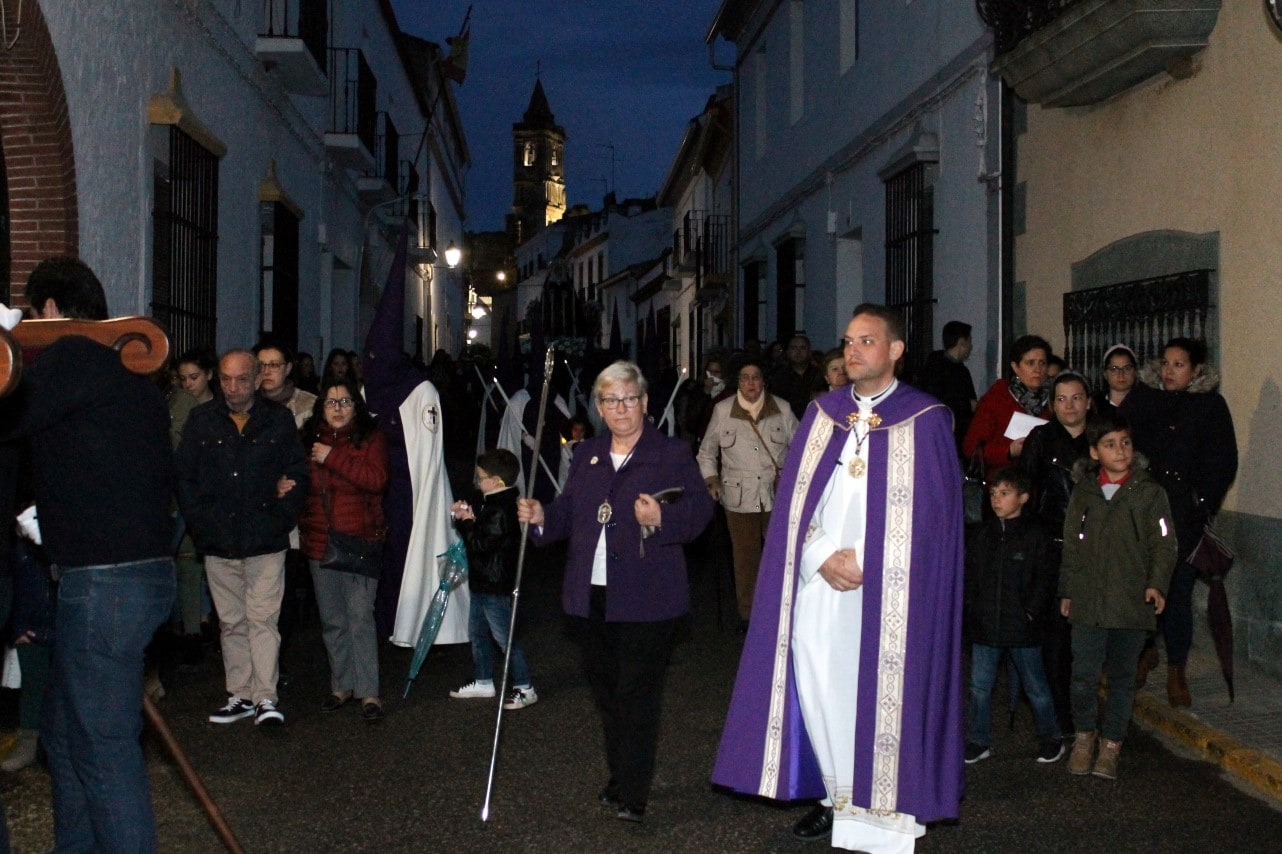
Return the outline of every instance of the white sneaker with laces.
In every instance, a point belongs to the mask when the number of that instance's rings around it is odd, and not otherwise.
[[[482,698],[492,698],[496,696],[495,688],[492,680],[478,680],[469,683],[459,688],[450,691],[450,697],[463,699]]]
[[[532,686],[526,686],[524,687],[516,687],[510,690],[504,703],[503,708],[506,710],[516,710],[524,708],[538,702],[538,696]]]

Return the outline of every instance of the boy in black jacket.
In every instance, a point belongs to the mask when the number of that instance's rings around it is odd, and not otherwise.
[[[490,449],[478,457],[475,476],[483,497],[481,507],[475,513],[467,501],[455,501],[450,510],[465,545],[468,558],[468,581],[470,594],[469,633],[473,653],[474,681],[450,692],[453,698],[494,698],[494,644],[506,652],[512,613],[512,603],[521,533],[516,513],[516,502],[519,496],[515,486],[521,466],[513,453],[504,449]],[[504,701],[503,709],[516,710],[534,704],[538,698],[530,680],[528,665],[521,645],[513,638],[510,655],[511,687]]]
[[[1054,570],[1049,561],[1051,538],[1034,515],[1022,513],[1030,495],[1030,480],[1026,473],[1011,466],[996,473],[989,489],[994,516],[972,535],[966,552],[965,611],[972,640],[965,762],[970,764],[989,757],[991,740],[991,696],[1003,651],[1009,654],[1033,708],[1040,745],[1036,760],[1043,763],[1056,763],[1063,754],[1063,740],[1041,659],[1040,628],[1054,590]]]

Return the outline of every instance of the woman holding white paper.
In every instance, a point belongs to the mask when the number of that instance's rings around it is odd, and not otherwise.
[[[972,422],[963,443],[963,454],[968,460],[981,453],[987,477],[1020,456],[1028,429],[1017,429],[1032,423],[1019,415],[1048,420],[1050,416],[1049,403],[1049,387],[1046,381],[1046,368],[1051,349],[1047,340],[1035,335],[1024,335],[1011,345],[1011,377],[999,379],[979,400]]]

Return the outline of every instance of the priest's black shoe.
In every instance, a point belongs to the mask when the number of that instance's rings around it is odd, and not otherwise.
[[[833,808],[818,804],[805,816],[794,825],[792,831],[794,838],[803,841],[816,841],[830,837],[832,831],[834,817]]]

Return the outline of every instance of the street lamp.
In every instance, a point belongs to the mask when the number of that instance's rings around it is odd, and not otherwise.
[[[447,246],[444,252],[444,258],[447,265],[450,269],[456,268],[461,261],[462,251],[452,240]]]

